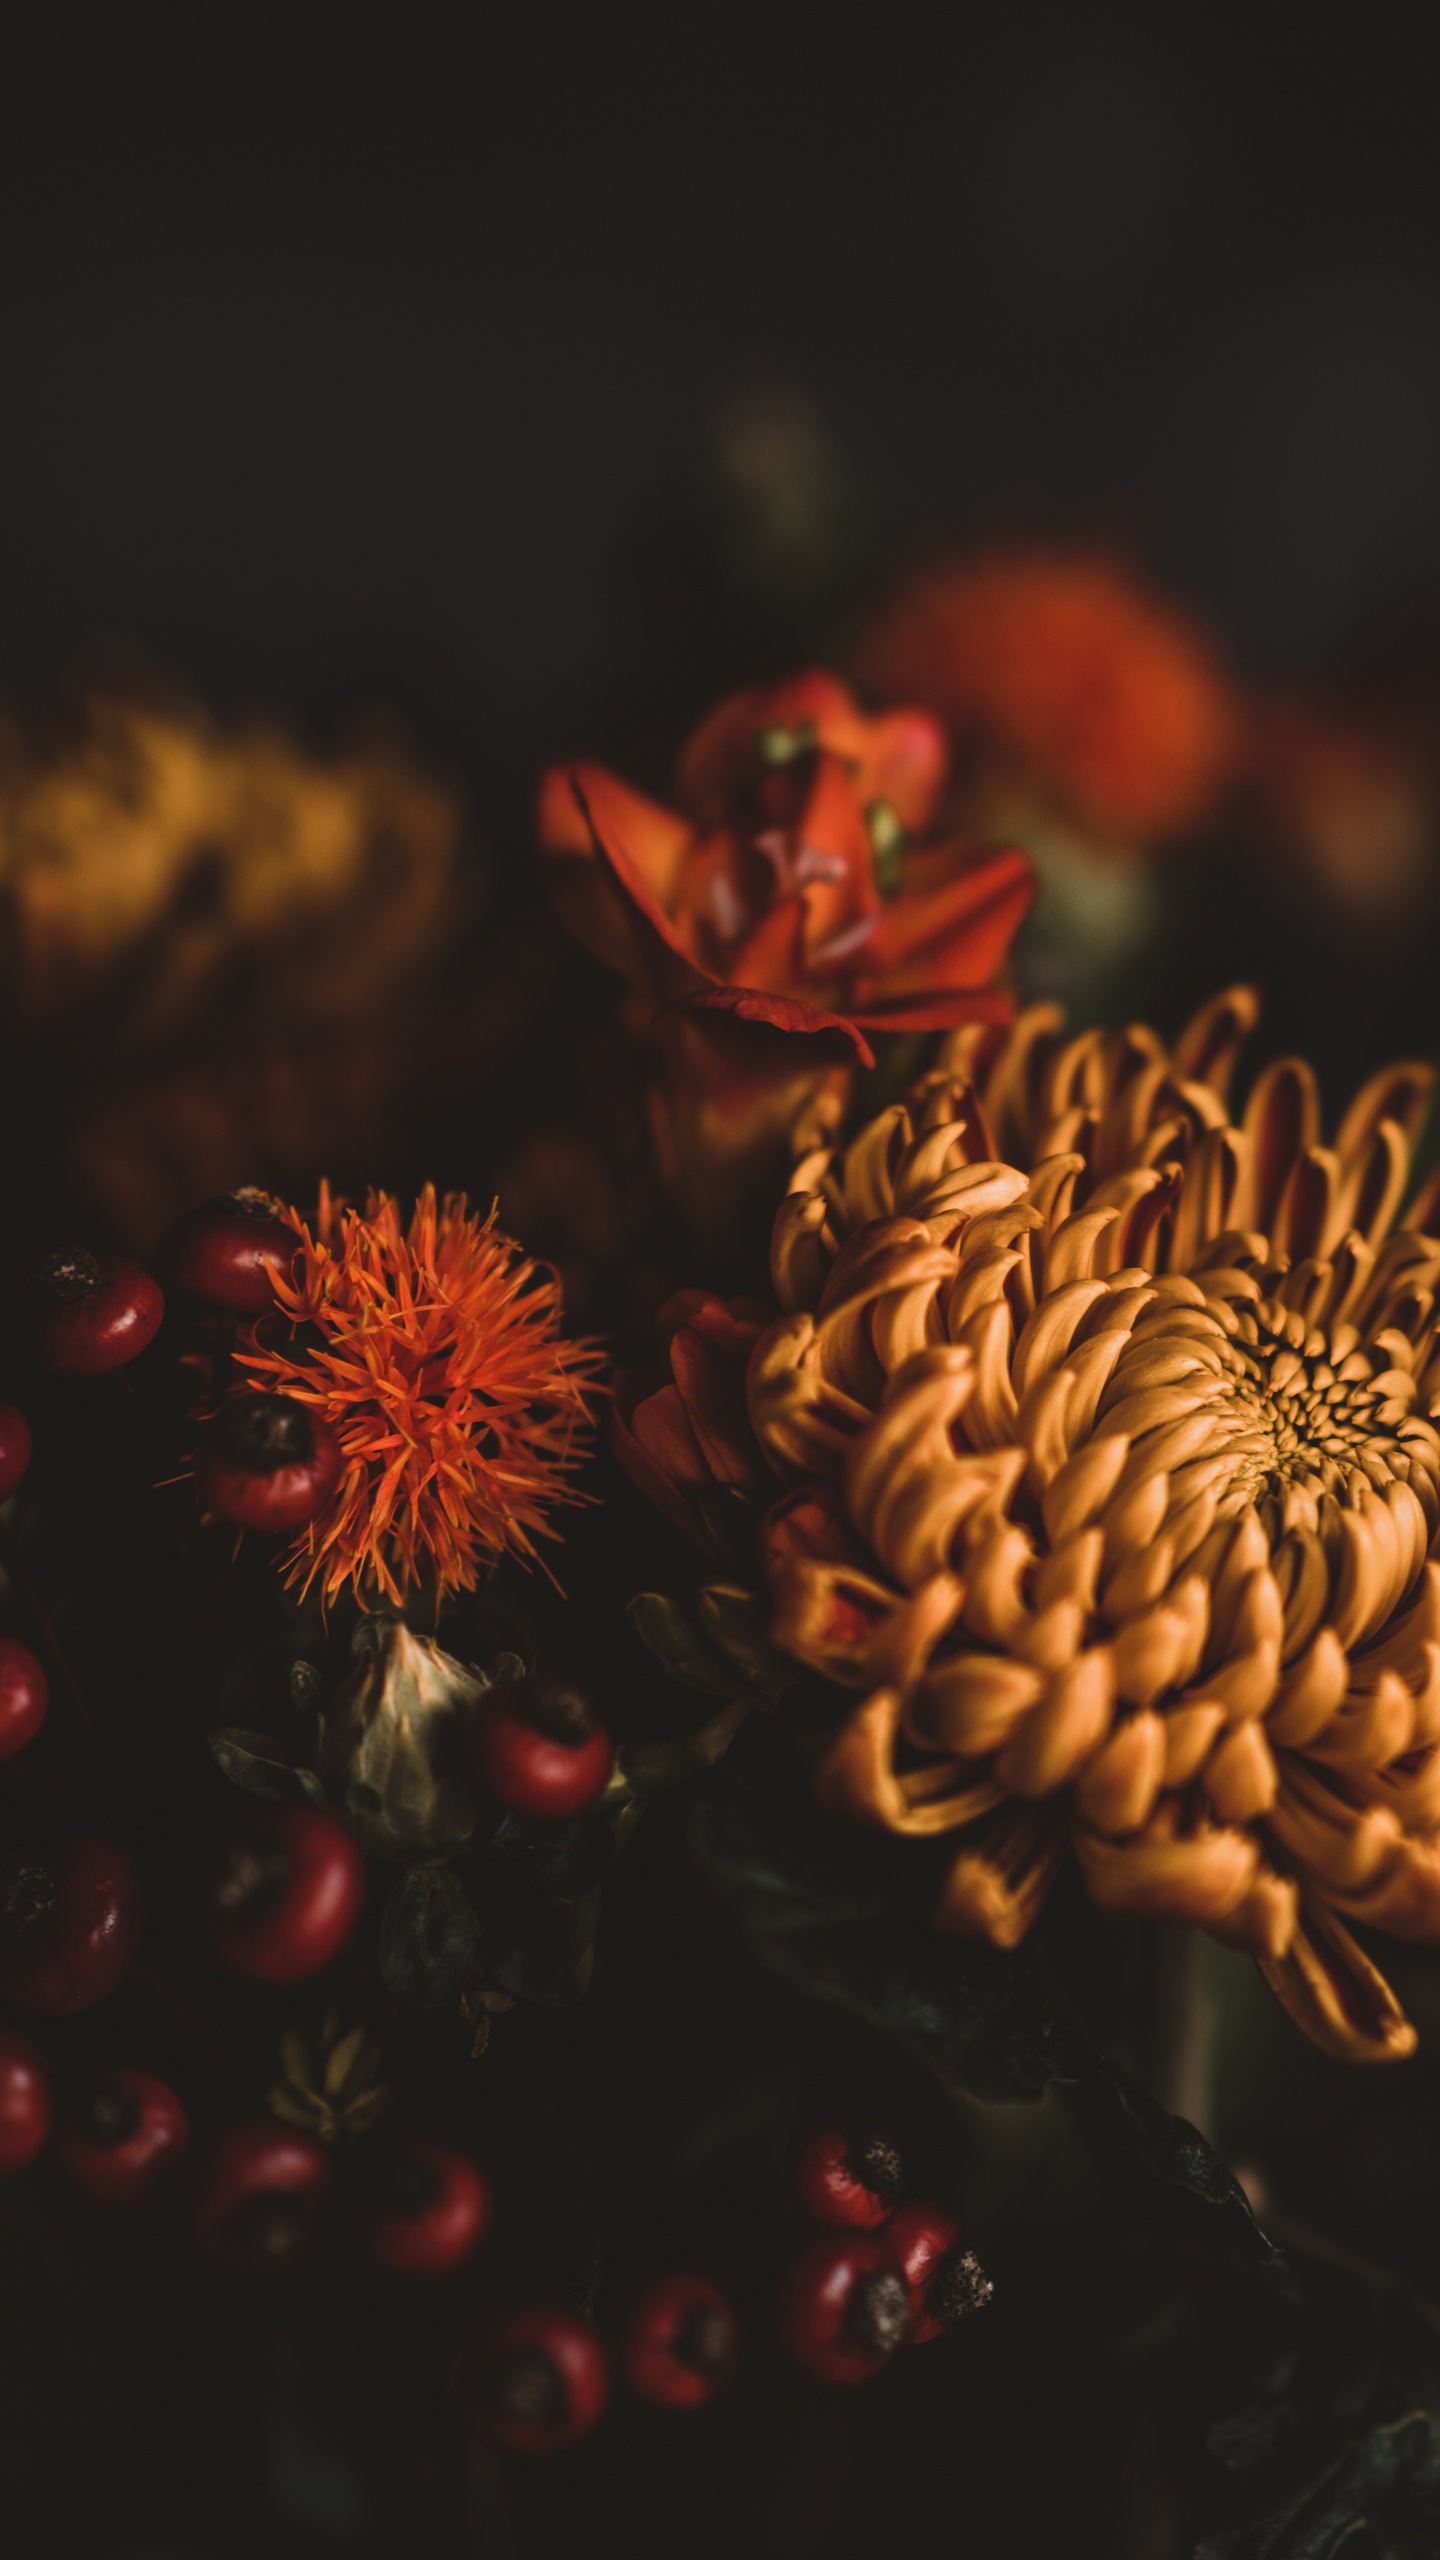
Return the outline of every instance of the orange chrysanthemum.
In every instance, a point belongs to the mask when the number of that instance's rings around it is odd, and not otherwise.
[[[287,1579],[307,1590],[318,1578],[327,1605],[348,1583],[398,1602],[418,1583],[433,1583],[438,1595],[474,1587],[481,1570],[507,1552],[536,1559],[535,1536],[554,1536],[546,1512],[574,1495],[568,1479],[584,1448],[601,1354],[595,1345],[562,1337],[558,1283],[487,1219],[471,1214],[464,1194],[421,1193],[407,1230],[392,1197],[372,1192],[363,1214],[331,1199],[323,1185],[313,1231],[295,1211],[285,1212],[301,1240],[291,1281],[277,1284],[278,1306],[304,1333],[284,1347],[271,1347],[264,1321],[237,1363],[250,1385],[290,1395],[319,1412],[338,1438],[346,1462],[334,1497],[287,1551]]]

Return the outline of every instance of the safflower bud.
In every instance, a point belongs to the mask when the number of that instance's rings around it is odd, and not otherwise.
[[[480,1676],[398,1620],[390,1623],[378,1642],[367,1642],[354,1667],[321,1711],[317,1764],[322,1781],[367,1853],[397,1859],[445,1858],[464,1846],[475,1824],[475,1801],[460,1772],[460,1727],[486,1684]]]

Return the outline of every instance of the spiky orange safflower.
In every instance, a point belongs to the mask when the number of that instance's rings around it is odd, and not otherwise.
[[[398,1603],[417,1585],[432,1585],[438,1597],[474,1586],[482,1570],[507,1552],[540,1562],[535,1537],[556,1535],[546,1515],[557,1502],[576,1499],[570,1479],[586,1445],[601,1353],[595,1344],[562,1336],[559,1283],[461,1195],[422,1190],[407,1229],[392,1196],[372,1191],[363,1213],[333,1199],[323,1184],[313,1229],[294,1209],[284,1212],[301,1240],[291,1280],[276,1285],[277,1307],[303,1334],[277,1345],[275,1319],[263,1318],[236,1363],[251,1386],[290,1395],[319,1412],[337,1436],[346,1462],[334,1498],[286,1551],[287,1581],[308,1590],[317,1580],[326,1605],[348,1584]]]

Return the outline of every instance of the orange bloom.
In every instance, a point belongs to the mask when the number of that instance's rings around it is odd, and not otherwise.
[[[704,1551],[716,1545],[707,1512],[712,1497],[734,1493],[754,1499],[773,1491],[773,1482],[749,1419],[745,1396],[746,1363],[755,1344],[773,1320],[774,1308],[742,1298],[725,1303],[701,1290],[681,1291],[659,1311],[655,1329],[668,1358],[668,1372],[622,1371],[616,1375],[610,1437],[615,1454],[637,1487],[674,1526]]]
[[[337,1435],[346,1463],[332,1503],[292,1542],[287,1579],[307,1590],[318,1578],[327,1605],[346,1584],[366,1585],[398,1604],[415,1584],[432,1580],[438,1595],[474,1587],[482,1570],[507,1552],[535,1559],[535,1535],[553,1536],[546,1511],[573,1494],[568,1480],[585,1446],[599,1350],[561,1336],[558,1284],[485,1218],[470,1214],[465,1195],[422,1191],[407,1230],[391,1197],[372,1192],[363,1215],[331,1199],[324,1185],[313,1232],[293,1209],[285,1213],[301,1240],[292,1280],[275,1284],[278,1307],[303,1333],[284,1348],[270,1348],[266,1318],[236,1363],[250,1386],[289,1395],[317,1410]]]
[[[1226,681],[1198,633],[1109,561],[1022,554],[961,562],[924,575],[904,591],[870,635],[859,659],[865,681],[879,693],[925,703],[941,716],[968,753],[1000,758],[1049,787],[1081,823],[1128,841],[1166,835],[1200,819],[1226,777],[1236,745],[1238,720]]]
[[[983,852],[932,831],[948,769],[944,734],[928,712],[903,710],[868,719],[834,677],[815,673],[732,697],[693,736],[679,760],[680,813],[657,805],[597,765],[555,767],[541,785],[538,827],[550,896],[563,922],[632,988],[632,1027],[654,1030],[667,1068],[655,1105],[660,1156],[671,1179],[690,1182],[794,1121],[802,1082],[813,1093],[873,1058],[864,1031],[929,1030],[1010,1018],[1011,1000],[992,984],[1033,895],[1029,862],[1016,850]]]

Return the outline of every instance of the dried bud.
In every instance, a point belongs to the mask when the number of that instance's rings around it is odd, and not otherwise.
[[[318,1772],[367,1853],[400,1859],[445,1857],[462,1847],[474,1827],[475,1801],[460,1772],[460,1726],[486,1684],[427,1638],[394,1621],[379,1643],[361,1651],[350,1674],[327,1702],[320,1719]]]

